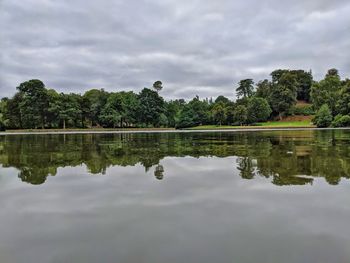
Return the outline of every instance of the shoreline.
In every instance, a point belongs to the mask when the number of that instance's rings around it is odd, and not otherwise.
[[[116,134],[139,133],[194,133],[217,132],[248,132],[281,131],[292,131],[315,130],[350,130],[350,127],[332,128],[303,127],[268,127],[264,128],[262,127],[258,128],[254,127],[250,128],[244,127],[246,128],[237,128],[215,129],[160,129],[134,129],[124,130],[120,129],[112,130],[114,129],[98,130],[89,129],[73,130],[35,130],[22,130],[18,131],[14,130],[0,132],[0,136],[15,135],[40,135],[63,134]]]

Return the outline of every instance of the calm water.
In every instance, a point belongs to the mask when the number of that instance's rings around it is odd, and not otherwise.
[[[223,133],[102,134],[68,135],[22,135],[0,136],[0,263],[6,263],[117,263],[207,263],[314,263],[349,263],[350,257],[350,131],[279,131],[273,132]]]

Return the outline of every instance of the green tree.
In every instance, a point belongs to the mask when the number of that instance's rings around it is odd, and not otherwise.
[[[321,127],[321,128],[330,126],[332,122],[332,115],[331,110],[330,110],[328,105],[326,104],[325,104],[321,106],[321,107],[318,111],[313,121],[316,126],[317,124],[317,127]]]
[[[108,93],[102,89],[101,90],[95,89],[94,89],[87,91],[83,96],[83,100],[86,105],[87,103],[88,112],[84,112],[84,114],[90,122],[90,126],[98,125],[99,127],[101,124],[99,118],[101,112],[107,101],[108,95]]]
[[[215,101],[215,103],[219,103],[221,102],[225,105],[229,104],[230,102],[230,100],[226,97],[221,95],[217,97]]]
[[[179,119],[177,127],[182,128],[187,127],[191,127],[206,124],[210,123],[209,122],[209,102],[205,100],[201,101],[197,95],[196,97],[192,99],[189,103],[185,105],[179,116]]]
[[[258,82],[256,92],[256,96],[259,97],[264,98],[268,100],[270,95],[271,89],[271,84],[266,78],[265,80]]]
[[[271,87],[270,100],[271,105],[273,110],[279,115],[280,119],[282,119],[283,114],[289,110],[296,103],[297,91],[297,83],[293,74],[286,72],[279,78],[278,82],[274,82]]]
[[[242,105],[238,105],[234,110],[233,114],[234,116],[234,122],[238,123],[240,125],[246,124],[247,122],[248,116],[248,112],[246,107]]]
[[[340,93],[342,84],[340,77],[335,69],[329,70],[324,79],[319,82],[314,83],[311,89],[311,99],[316,110],[320,109],[321,105],[327,104],[333,115],[336,115],[337,111],[336,110],[337,103],[340,97]]]
[[[55,90],[51,89],[50,88],[47,92],[48,96],[48,105],[47,114],[46,119],[47,117],[47,123],[49,128],[58,128],[60,124],[59,118],[60,104],[60,98],[61,100],[60,94],[58,94]]]
[[[213,117],[215,122],[221,126],[224,121],[225,123],[226,117],[226,107],[223,101],[221,101],[219,102],[214,104],[213,109],[212,107],[212,111]]]
[[[337,115],[334,119],[332,123],[332,127],[350,127],[350,116],[348,115],[339,115],[341,114]]]
[[[114,128],[119,125],[121,128],[122,126],[122,122],[121,124],[122,118],[122,110],[123,112],[122,105],[122,98],[120,94],[118,93],[113,93],[109,95],[106,103],[102,109],[99,116],[99,119],[103,127],[112,127]]]
[[[73,94],[67,94],[61,93],[60,95],[59,104],[59,108],[58,117],[60,121],[62,124],[62,129],[66,129],[67,126],[72,127],[79,127],[79,125],[81,118],[81,112],[79,103],[78,99],[78,95],[71,93]]]
[[[272,112],[271,108],[266,99],[258,97],[254,97],[249,100],[247,109],[248,113],[248,120],[250,123],[254,123],[258,122],[265,121],[269,118]]]
[[[164,100],[160,95],[159,97],[158,93],[147,88],[144,88],[140,93],[138,96],[139,104],[138,112],[139,114],[139,118],[140,122],[145,124],[148,125],[152,124],[153,126],[157,126],[159,122],[160,114],[164,112]]]
[[[138,115],[137,110],[139,107],[139,102],[138,97],[135,93],[131,91],[132,92],[122,92],[120,93],[121,97],[121,105],[122,110],[121,112],[122,116],[121,122],[125,124],[127,127],[134,126],[137,124]]]
[[[244,79],[239,82],[239,85],[237,89],[236,90],[236,94],[237,98],[243,97],[244,98],[248,98],[252,96],[253,95],[254,87],[254,81],[251,79]]]
[[[40,127],[44,129],[46,120],[46,111],[48,107],[48,98],[47,91],[43,82],[36,79],[31,80],[27,81],[20,84],[17,89],[21,94],[21,100],[19,104],[19,109],[20,107],[22,125],[26,128],[36,128]]]
[[[159,92],[163,89],[162,82],[158,80],[159,81],[154,82],[153,87],[157,92]]]
[[[165,112],[168,122],[168,126],[171,127],[175,127],[179,120],[181,111],[182,111],[185,105],[185,101],[182,99],[178,100],[172,100],[168,102],[165,103]]]
[[[342,88],[341,89],[339,94],[339,98],[336,103],[336,112],[345,115],[350,114],[350,80],[345,80]]]

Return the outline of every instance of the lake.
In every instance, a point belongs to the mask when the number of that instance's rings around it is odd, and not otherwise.
[[[0,263],[90,263],[94,262],[113,263],[267,263],[330,263],[350,263],[350,130],[330,130],[326,131],[306,130],[295,131],[168,133],[83,134],[49,135],[14,135],[0,136]]]

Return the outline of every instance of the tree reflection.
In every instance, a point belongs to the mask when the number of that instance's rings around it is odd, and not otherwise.
[[[155,168],[154,174],[155,176],[158,180],[162,180],[164,176],[164,167],[161,165],[157,165]]]
[[[43,184],[48,175],[56,175],[58,167],[86,165],[90,174],[105,174],[109,166],[133,166],[137,164],[142,165],[146,171],[153,168],[155,178],[162,180],[164,176],[164,167],[159,162],[166,157],[178,157],[191,156],[196,158],[203,157],[236,157],[235,166],[243,179],[251,179],[261,176],[269,179],[274,185],[299,185],[312,184],[314,177],[323,177],[328,184],[336,185],[344,178],[350,178],[350,133],[346,131],[309,131],[258,132],[208,133],[182,133],[100,134],[42,135],[0,136],[0,162],[3,167],[13,167],[19,170],[18,176],[22,181],[34,184]]]

